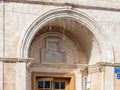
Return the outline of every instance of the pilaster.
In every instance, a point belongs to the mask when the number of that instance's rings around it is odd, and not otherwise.
[[[103,66],[99,64],[94,64],[96,65],[90,65],[89,67],[89,71],[88,69],[90,76],[90,86],[91,88],[89,89],[94,90],[104,90],[105,86],[104,88],[104,82],[105,82],[104,78],[105,72],[105,66]]]
[[[80,73],[76,75],[76,80],[75,78],[76,82],[76,90],[82,90],[82,73]]]
[[[0,58],[0,90],[9,90],[7,89],[12,90],[27,90],[27,77],[26,79],[27,75],[27,71],[29,63],[31,59],[29,58]]]
[[[76,90],[83,90],[83,85],[84,87],[83,80],[84,76],[88,75],[87,74],[88,69],[87,71],[87,69],[88,65],[86,64],[78,64],[77,66],[76,64],[76,69],[77,67],[78,71],[75,76],[76,76]]]
[[[17,62],[16,65],[16,90],[26,90],[26,78],[27,76],[26,77],[27,73],[26,70],[27,72],[26,63],[27,62]],[[21,86],[22,86],[22,87],[21,88]]]
[[[0,90],[3,90],[3,71],[4,73],[3,68],[3,61],[0,61]]]
[[[114,67],[108,67],[108,65],[105,69],[105,90],[114,90]]]
[[[91,81],[94,83],[91,84],[92,90],[96,89],[99,90],[114,90],[114,67],[119,66],[120,66],[120,64],[118,63],[105,62],[101,62],[99,63],[98,63],[94,65],[89,66],[89,72],[91,75]],[[96,86],[98,87],[95,87]]]

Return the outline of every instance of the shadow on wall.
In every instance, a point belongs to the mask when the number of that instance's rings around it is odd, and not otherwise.
[[[100,54],[98,54],[100,50],[99,51],[99,46],[95,40],[94,41],[94,37],[93,35],[88,28],[81,24],[76,21],[75,21],[70,18],[57,18],[59,19],[55,19],[49,22],[41,29],[37,32],[33,39],[32,44],[31,42],[31,47],[29,51],[31,51],[31,49],[34,42],[35,44],[35,41],[39,39],[42,35],[49,32],[50,33],[59,33],[63,36],[61,36],[62,39],[66,38],[66,37],[70,39],[75,46],[78,52],[79,61],[77,61],[77,64],[88,64],[90,62],[91,58],[94,59],[96,59],[96,58],[97,57],[98,57],[97,59],[100,59],[99,58],[101,56],[97,56],[95,56]],[[28,54],[31,55],[31,52]],[[91,57],[91,55],[92,55],[94,56]],[[55,37],[57,36],[52,36]]]

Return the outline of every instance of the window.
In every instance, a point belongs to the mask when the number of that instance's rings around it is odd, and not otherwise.
[[[38,79],[37,88],[37,90],[51,90],[51,86],[53,86],[51,84],[53,83],[51,83],[53,79],[51,78],[40,78],[42,79]]]
[[[49,78],[39,78],[37,82],[37,90],[68,90],[66,88],[68,83],[68,79],[63,79]]]
[[[65,90],[65,82],[55,82],[54,85],[54,89],[57,90]]]

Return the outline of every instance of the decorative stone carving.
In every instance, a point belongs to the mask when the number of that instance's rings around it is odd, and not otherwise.
[[[65,53],[61,52],[60,41],[58,38],[46,38],[46,49],[44,50],[42,50],[42,61],[45,62],[53,62],[51,61],[59,62],[63,62],[64,60],[64,54]]]
[[[59,45],[58,41],[49,41],[48,44],[48,49],[53,52],[57,52],[58,50],[58,43]]]
[[[100,72],[105,72],[105,63],[98,63],[94,65],[90,65],[89,68],[89,73]],[[108,66],[107,64],[106,66]]]

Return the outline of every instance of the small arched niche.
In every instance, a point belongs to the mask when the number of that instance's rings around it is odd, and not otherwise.
[[[58,18],[50,21],[39,30],[34,37],[31,43],[29,50],[29,57],[35,59],[31,62],[34,63],[44,63],[42,64],[48,63],[52,64],[56,63],[59,64],[59,63],[71,65],[80,64],[95,64],[100,61],[102,57],[101,56],[101,49],[99,45],[96,40],[93,39],[95,38],[94,36],[87,27],[76,21],[71,19],[72,18]],[[54,50],[56,47],[56,51]],[[51,48],[50,46],[51,43]],[[52,49],[53,46],[53,51]]]

